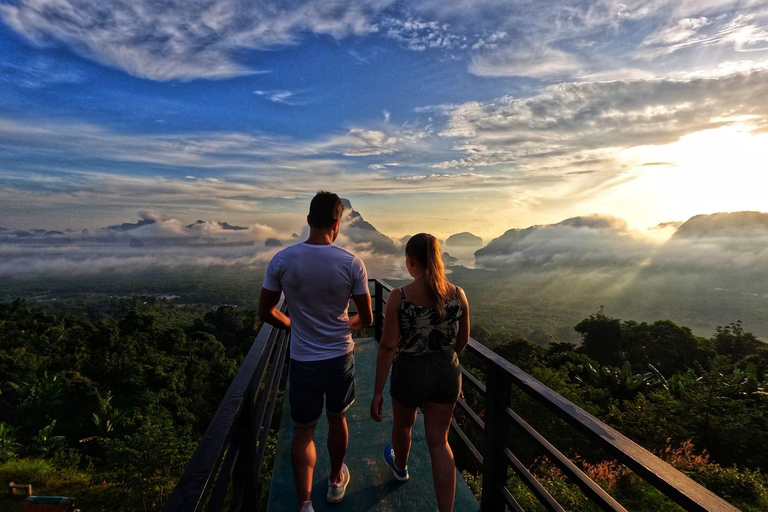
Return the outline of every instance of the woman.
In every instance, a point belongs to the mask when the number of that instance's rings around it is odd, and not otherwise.
[[[396,353],[390,384],[394,418],[392,432],[392,444],[385,448],[384,458],[398,480],[409,479],[407,464],[411,443],[411,431],[419,407],[423,410],[426,438],[431,458],[433,478],[439,510],[445,512],[453,511],[455,488],[455,466],[452,452],[448,442],[448,432],[453,411],[461,390],[461,376],[457,354],[463,350],[468,342],[470,326],[468,302],[462,289],[449,283],[445,277],[439,242],[431,235],[422,233],[411,237],[406,246],[406,266],[414,281],[406,286],[392,292],[387,300],[385,320],[378,353],[374,396],[371,405],[371,416],[375,421],[382,422],[383,388]]]

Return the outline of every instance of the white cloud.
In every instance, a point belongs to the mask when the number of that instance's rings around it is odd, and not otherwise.
[[[649,60],[669,55],[684,49],[695,48],[705,48],[713,46],[727,47],[739,52],[768,51],[768,32],[765,28],[765,24],[768,20],[768,9],[745,14],[736,12],[721,16],[713,20],[703,16],[696,18],[683,18],[673,24],[648,35],[641,44],[637,52],[637,57]]]
[[[542,159],[565,158],[566,168],[586,164],[577,162],[579,155],[586,156],[585,151],[649,144],[664,144],[676,141],[683,135],[747,119],[756,127],[768,122],[768,108],[761,99],[768,95],[768,72],[756,71],[745,74],[732,74],[725,77],[681,80],[619,81],[559,84],[529,98],[503,97],[488,103],[475,102],[443,107],[449,121],[440,135],[457,139],[456,148],[465,154],[464,158],[434,163],[435,168],[473,167],[512,163],[536,162],[542,168]]]
[[[561,50],[542,45],[537,47],[508,47],[472,56],[469,68],[470,73],[481,76],[524,76],[540,78],[567,76],[584,67],[578,57]]]
[[[453,32],[450,24],[442,24],[436,21],[424,21],[413,19],[401,19],[393,17],[385,17],[378,25],[385,36],[401,43],[412,50],[421,51],[432,49],[452,50],[463,49],[467,47],[468,40],[466,36]]]
[[[291,98],[295,95],[292,91],[278,90],[272,90],[268,91],[260,90],[255,90],[254,94],[265,97],[270,101],[277,103],[292,104]]]
[[[275,1],[244,3],[234,0],[203,0],[194,2],[158,3],[151,0],[120,1],[116,0],[21,0],[12,4],[0,4],[0,16],[6,25],[38,45],[64,44],[81,54],[98,62],[121,69],[133,75],[158,80],[188,80],[198,78],[224,78],[256,72],[236,61],[234,54],[239,48],[261,49],[298,42],[301,32],[311,32],[341,38],[351,34],[366,34],[376,30],[372,18],[391,2],[384,0],[351,1],[347,0],[309,0],[286,3]]]

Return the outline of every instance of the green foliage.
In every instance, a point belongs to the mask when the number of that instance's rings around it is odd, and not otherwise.
[[[12,426],[1,422],[0,423],[0,462],[4,462],[8,460],[16,457],[16,452],[20,445],[16,441]]]
[[[53,432],[56,426],[56,420],[53,420],[50,424],[43,427],[33,439],[32,444],[33,448],[43,456],[47,458],[52,456],[64,449],[66,444],[64,436],[53,435]]]
[[[106,481],[117,485],[113,493],[121,495],[120,502],[113,505],[115,511],[154,510],[161,510],[174,487],[177,478],[194,451],[195,444],[189,442],[190,438],[189,433],[179,432],[169,417],[158,422],[146,421],[134,432],[120,439],[103,439],[102,443],[106,451],[106,457],[109,462],[103,474]]]
[[[29,479],[48,494],[74,494],[85,511],[161,510],[232,379],[243,354],[255,335],[256,313],[232,307],[210,308],[182,308],[158,299],[134,298],[87,302],[86,314],[67,308],[54,312],[41,308],[30,308],[23,299],[0,307],[0,443],[1,476],[21,481]],[[75,488],[61,478],[67,474],[78,474]]]
[[[669,321],[642,323],[610,318],[601,310],[575,326],[583,338],[582,346],[553,342],[546,348],[503,332],[484,341],[498,353],[550,388],[607,423],[745,511],[768,510],[768,480],[763,474],[768,465],[768,406],[768,350],[738,322],[716,330],[711,339],[700,338]],[[565,453],[578,460],[585,471],[630,510],[680,512],[680,508],[647,483],[605,455],[528,396],[513,388],[512,406],[532,426]],[[568,483],[563,474],[516,435],[510,437],[510,448],[567,510],[595,511],[578,488]],[[510,476],[508,486],[525,510],[543,510],[519,479]],[[463,355],[462,364],[482,380],[482,365]],[[475,410],[482,411],[485,403],[470,391],[465,397]],[[464,429],[470,424],[458,418]]]
[[[735,362],[756,353],[758,348],[762,345],[753,334],[744,331],[740,320],[725,327],[718,326],[713,339],[715,350],[720,354],[728,357]]]

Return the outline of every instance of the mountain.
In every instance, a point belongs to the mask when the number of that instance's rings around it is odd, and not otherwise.
[[[379,254],[384,254],[399,255],[401,252],[390,238],[377,230],[373,225],[363,219],[362,215],[352,207],[351,202],[347,199],[342,198],[345,212],[350,212],[343,215],[340,232],[351,240],[352,244],[364,245],[359,249],[364,249],[367,247]]]
[[[215,222],[220,228],[224,230],[239,231],[247,230],[250,228],[239,226],[230,225],[226,222]],[[191,229],[197,226],[206,224],[206,221],[198,220],[194,223],[186,226],[187,229]]]
[[[446,245],[459,246],[482,246],[483,241],[482,238],[475,235],[469,232],[462,232],[460,233],[454,234],[448,237],[446,241]]]
[[[152,219],[142,219],[135,223],[123,223],[119,225],[115,225],[109,226],[106,229],[110,231],[119,232],[124,232],[133,230],[148,225],[156,224],[156,220]]]
[[[663,230],[665,229],[672,228],[676,230],[686,222],[682,221],[670,221],[668,222],[662,222],[655,226],[648,228],[649,231]]]
[[[743,212],[718,213],[707,215],[697,215],[682,224],[673,236],[677,238],[708,238],[764,236],[768,235],[768,213],[752,211],[741,211]]]
[[[571,267],[630,265],[639,263],[648,256],[646,245],[637,237],[624,220],[614,217],[598,215],[590,215],[570,218],[555,224],[533,226],[523,229],[511,229],[474,253],[476,262],[490,268],[509,266],[536,268],[573,266]]]

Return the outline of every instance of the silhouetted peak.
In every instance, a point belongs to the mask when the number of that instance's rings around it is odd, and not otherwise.
[[[674,236],[678,238],[713,237],[754,236],[765,236],[768,232],[768,213],[752,211],[743,211],[741,212],[717,213],[706,215],[696,215],[681,225]]]

